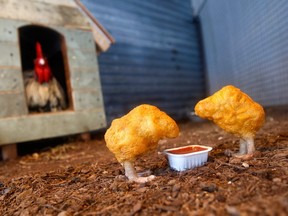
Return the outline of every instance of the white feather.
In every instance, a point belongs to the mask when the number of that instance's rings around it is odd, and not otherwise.
[[[27,102],[29,107],[32,108],[41,107],[45,107],[48,103],[51,111],[56,111],[65,109],[67,106],[64,92],[61,86],[55,78],[51,78],[53,79],[47,83],[40,84],[33,78],[29,78],[25,80],[25,87]]]

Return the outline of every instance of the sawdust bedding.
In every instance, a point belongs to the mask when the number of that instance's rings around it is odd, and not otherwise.
[[[101,132],[93,135],[90,141],[81,141],[73,139],[49,149],[33,152],[20,157],[16,160],[7,162],[0,162],[0,215],[57,215],[61,216],[70,215],[236,215],[288,215],[288,111],[287,107],[266,109],[267,116],[265,125],[257,134],[255,142],[259,154],[251,160],[243,162],[228,156],[227,152],[231,151],[236,152],[239,147],[238,139],[228,134],[210,122],[196,122],[188,121],[179,123],[181,130],[181,134],[177,139],[161,141],[157,151],[136,160],[136,170],[144,173],[148,171],[156,176],[155,180],[144,184],[131,183],[124,177],[123,169],[106,147]],[[167,148],[186,145],[188,144],[201,144],[213,147],[213,149],[209,154],[208,162],[203,166],[183,172],[177,172],[170,169],[166,157],[161,152]]]

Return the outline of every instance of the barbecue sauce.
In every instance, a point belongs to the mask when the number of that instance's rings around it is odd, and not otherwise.
[[[169,153],[176,154],[187,154],[200,151],[206,150],[208,149],[197,146],[191,147],[193,146],[190,146],[186,147],[178,149],[168,151]]]

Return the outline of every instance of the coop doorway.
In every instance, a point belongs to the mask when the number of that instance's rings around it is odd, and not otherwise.
[[[59,33],[53,29],[41,26],[33,25],[26,25],[18,29],[19,39],[20,45],[21,61],[24,81],[34,76],[34,61],[36,57],[36,51],[35,47],[37,42],[41,44],[43,54],[46,57],[54,77],[58,82],[64,91],[65,99],[67,105],[65,110],[73,110],[73,106],[71,92],[71,88],[69,80],[69,71],[67,57],[67,51],[65,43],[65,38]],[[35,113],[35,110],[29,109],[29,113]]]

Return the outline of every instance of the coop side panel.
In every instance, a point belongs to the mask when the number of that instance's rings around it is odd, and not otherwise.
[[[205,5],[200,13],[200,18],[202,25],[204,39],[206,59],[210,91],[212,93],[219,89],[224,85],[229,84],[233,84],[239,87],[257,101],[266,106],[277,105],[288,105],[288,74],[287,70],[288,66],[288,48],[287,44],[288,32],[287,18],[288,12],[288,1],[272,1],[268,0],[256,1],[233,1],[219,0],[217,1],[206,1]]]
[[[27,106],[23,107],[22,105],[27,103],[23,94],[24,93],[16,93],[4,92],[0,92],[0,117],[7,117],[23,115],[27,113]],[[1,122],[1,118],[0,120]]]
[[[15,68],[19,69],[21,68],[20,51],[17,43],[5,41],[0,41],[1,52],[0,53],[0,66],[3,68]]]
[[[6,91],[8,93],[19,92],[23,93],[23,79],[21,71],[21,68],[17,67],[10,67],[2,66],[2,68],[0,68],[0,92],[4,92]]]
[[[25,23],[17,21],[10,20],[0,19],[0,77],[0,117],[9,117],[13,116],[24,115],[28,113],[27,105],[26,103],[25,96],[23,79],[21,66],[20,53],[18,39],[18,27]]]
[[[113,119],[124,114],[137,105],[144,103],[154,104],[171,115],[176,118],[180,118],[193,109],[196,102],[204,96],[204,79],[197,25],[193,20],[190,0],[182,0],[181,3],[173,0],[160,1],[148,0],[142,1],[94,0],[96,1],[83,0],[82,2],[115,38],[116,42],[107,53],[102,53],[99,57],[99,62],[106,113],[109,123]]]
[[[88,113],[91,110],[97,109],[103,111],[97,114],[105,119],[105,115],[103,101],[101,84],[99,76],[99,71],[97,58],[95,44],[91,32],[82,31],[78,30],[74,31],[65,29],[59,29],[66,37],[67,53],[70,75],[70,80],[72,92],[73,104],[75,111],[80,111],[87,110]],[[96,121],[95,124],[99,124]]]

